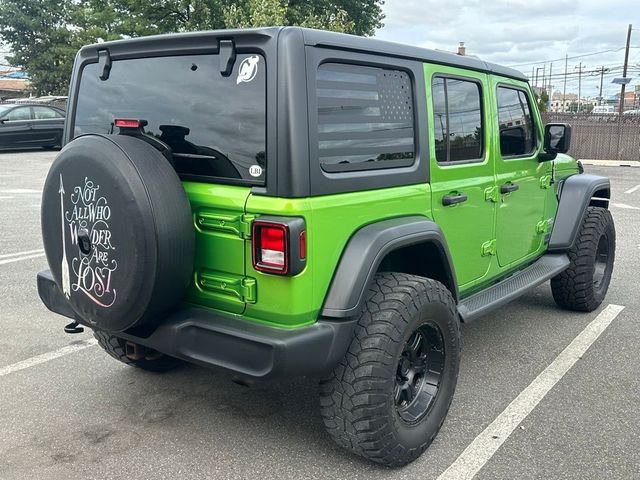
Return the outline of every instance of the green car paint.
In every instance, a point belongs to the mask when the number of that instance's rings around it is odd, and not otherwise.
[[[418,215],[434,220],[443,231],[451,253],[461,298],[474,293],[542,255],[546,249],[545,236],[549,234],[558,205],[552,183],[578,172],[577,162],[567,155],[559,154],[553,162],[538,162],[538,155],[542,150],[543,124],[530,88],[525,82],[458,68],[424,63],[429,139],[430,183],[305,198],[281,198],[252,194],[250,188],[206,183],[183,182],[191,203],[196,234],[196,253],[193,282],[186,297],[187,302],[237,315],[243,319],[285,328],[296,328],[316,322],[342,253],[350,237],[363,226],[389,218]],[[442,165],[437,163],[435,154],[432,85],[433,76],[460,77],[476,81],[483,88],[484,155],[479,162]],[[293,278],[255,271],[252,264],[251,221],[262,215],[294,216],[304,218],[307,232],[307,262],[304,270]],[[535,151],[530,156],[502,159],[497,133],[499,128],[496,101],[498,84],[524,90],[531,104],[537,136]],[[468,202],[446,207],[442,205],[442,196],[459,193],[467,194]],[[500,186],[507,183],[518,183],[518,191],[500,194]]]
[[[245,246],[249,224],[244,217],[245,203],[250,191],[250,187],[224,185],[207,183],[182,182],[191,204],[194,224],[196,232],[196,248],[194,264],[194,278],[186,296],[186,301],[192,303],[233,313],[240,314],[244,312],[248,300],[244,294],[242,287],[248,284],[245,274]]]
[[[316,321],[343,250],[351,236],[362,227],[371,223],[396,217],[415,215],[430,217],[430,185],[426,184],[297,199],[290,199],[251,195],[247,202],[247,213],[255,215],[263,214],[300,216],[305,218],[307,231],[307,267],[296,277],[285,277],[257,272],[252,268],[250,242],[247,242],[245,253],[248,276],[256,278],[258,286],[258,301],[254,304],[248,304],[245,314],[249,319],[267,322],[285,327],[294,327],[306,325]]]

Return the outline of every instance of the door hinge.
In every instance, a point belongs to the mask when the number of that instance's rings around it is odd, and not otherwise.
[[[197,227],[202,230],[220,231],[226,233],[230,233],[246,239],[251,238],[251,226],[256,215],[237,215],[229,214],[206,210],[202,210],[197,213]]]
[[[494,187],[489,187],[484,190],[485,195],[485,199],[486,201],[490,201],[497,204],[500,199],[500,195],[498,186],[492,186]]]
[[[540,188],[545,189],[549,188],[552,184],[552,177],[549,175],[545,175],[540,178]]]
[[[495,255],[496,253],[496,241],[497,240],[493,239],[483,243],[481,247],[481,252],[482,256],[488,256]]]
[[[553,219],[552,218],[540,221],[536,224],[536,233],[539,234],[545,234],[549,232],[553,223]]]
[[[246,303],[255,303],[257,299],[257,285],[255,279],[249,277],[231,276],[233,275],[209,271],[210,272],[200,272],[198,275],[198,284],[203,290],[228,296],[235,297],[236,299]]]
[[[241,236],[247,239],[251,238],[252,230],[252,223],[256,217],[255,215],[243,214],[240,221],[241,231]]]

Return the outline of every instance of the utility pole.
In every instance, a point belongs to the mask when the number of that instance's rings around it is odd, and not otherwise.
[[[628,24],[628,29],[626,43],[625,56],[623,70],[623,78],[626,78],[627,74],[628,62],[629,53],[632,28],[632,24]],[[620,100],[619,107],[619,113],[621,119],[624,111],[625,95],[625,90],[626,84],[623,82],[621,86]]]
[[[552,79],[552,73],[553,63],[550,63],[550,67],[549,76],[547,87],[547,93],[548,97],[547,104],[547,108],[549,108],[551,104],[552,96],[552,87],[551,83]]]
[[[573,68],[578,68],[579,70],[579,75],[578,94],[578,100],[577,113],[579,113],[581,109],[581,84],[582,66],[582,62],[580,62],[579,66]]]
[[[566,92],[568,63],[568,52],[565,57],[565,64],[564,77],[563,98],[562,97],[563,105],[563,112],[567,111],[566,110]]]
[[[609,72],[610,69],[603,66],[601,67],[594,72],[599,73],[601,77],[600,82],[599,105],[603,104],[603,74]]]

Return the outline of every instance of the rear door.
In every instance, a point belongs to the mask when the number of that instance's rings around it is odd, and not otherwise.
[[[484,102],[489,83],[486,74],[439,66],[425,65],[425,74],[431,113],[429,117],[430,144],[431,154],[430,173],[432,193],[432,213],[437,224],[442,228],[450,249],[461,291],[480,283],[488,272],[495,243],[494,236],[495,204],[487,195],[495,185],[493,160],[491,156],[491,138],[488,131],[491,120]]]
[[[51,108],[44,106],[33,106],[32,109],[33,114],[31,135],[33,140],[39,144],[46,146],[60,145],[61,141],[64,123],[64,116],[59,112]]]
[[[494,78],[492,79],[497,111],[494,128],[499,128],[500,142],[495,147],[496,181],[500,196],[498,207],[496,225],[497,255],[500,266],[508,268],[512,265],[534,256],[544,247],[544,239],[550,228],[550,219],[544,218],[546,196],[551,184],[551,162],[538,162],[538,154],[542,140],[541,129],[534,114],[533,98],[527,85],[523,82]]]
[[[243,313],[247,303],[256,302],[255,280],[246,277],[245,249],[250,237],[250,218],[245,215],[245,204],[252,187],[264,185],[266,173],[266,80],[265,56],[249,51],[237,54],[231,71],[226,71],[227,60],[221,61],[218,54],[200,54],[114,60],[107,80],[100,79],[103,70],[97,62],[86,65],[82,71],[74,118],[71,124],[75,136],[87,133],[118,133],[113,121],[118,118],[145,120],[144,134],[164,143],[171,148],[173,166],[182,180],[191,204],[196,240],[193,281],[185,297],[188,302],[234,313]]]
[[[31,122],[32,115],[30,106],[21,106],[12,109],[2,117],[6,119],[0,126],[0,145],[7,147],[21,147],[28,146],[32,140],[31,135]]]

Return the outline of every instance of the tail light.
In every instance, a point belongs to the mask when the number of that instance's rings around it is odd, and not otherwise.
[[[122,134],[131,135],[144,134],[144,127],[148,125],[148,121],[141,119],[132,119],[118,118],[114,120],[113,125],[119,128],[119,133]]]
[[[115,126],[121,128],[140,128],[142,122],[138,119],[115,119],[114,122]]]
[[[264,216],[253,222],[252,229],[252,249],[253,265],[255,269],[262,272],[283,275],[296,275],[302,271],[306,263],[306,239],[305,224],[303,218],[270,217]]]

